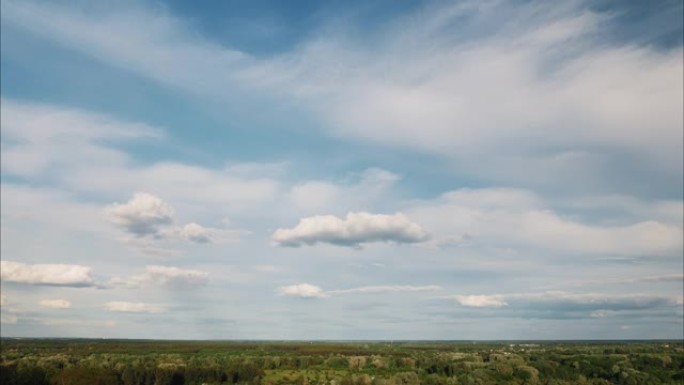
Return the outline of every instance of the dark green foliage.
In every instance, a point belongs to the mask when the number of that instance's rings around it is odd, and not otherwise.
[[[97,367],[90,367],[75,366],[66,368],[59,373],[53,383],[63,385],[118,385],[120,381],[116,373],[113,371]]]
[[[0,384],[7,385],[46,385],[50,383],[47,381],[45,369],[35,366],[20,365],[14,364],[0,366]]]
[[[252,385],[452,385],[456,384],[567,385],[571,384],[636,385],[684,384],[684,344],[680,341],[613,343],[552,342],[544,343],[493,343],[438,342],[350,343],[171,341],[59,340],[40,339],[35,340],[1,339],[0,385],[163,385],[237,384]]]

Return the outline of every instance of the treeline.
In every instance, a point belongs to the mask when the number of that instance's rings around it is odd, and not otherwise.
[[[303,385],[361,385],[552,384],[618,384],[635,385],[684,384],[684,347],[681,342],[642,344],[546,344],[529,346],[454,344],[435,344],[433,350],[426,344],[315,344],[287,343],[241,344],[202,342],[176,343],[147,341],[143,342],[107,341],[3,340],[0,358],[0,385],[194,385],[206,384]]]

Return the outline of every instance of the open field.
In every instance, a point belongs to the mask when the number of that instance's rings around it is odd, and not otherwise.
[[[640,341],[478,342],[370,342],[188,341],[46,339],[2,339],[1,369],[3,385],[16,384],[103,385],[258,384],[270,385],[291,384],[370,385],[453,384],[684,384],[684,344],[680,341]]]

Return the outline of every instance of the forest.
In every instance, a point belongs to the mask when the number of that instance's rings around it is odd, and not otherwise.
[[[165,385],[235,384],[272,385],[375,385],[538,384],[628,384],[633,385],[684,384],[684,341],[531,341],[470,342],[414,341],[343,342],[325,341],[177,341],[2,338],[1,343],[0,368],[0,383],[5,385]]]

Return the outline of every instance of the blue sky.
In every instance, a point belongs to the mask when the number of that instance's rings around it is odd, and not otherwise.
[[[1,3],[2,336],[227,339],[568,339],[683,338],[683,67],[682,2],[532,1],[295,1],[211,1],[199,6],[185,1],[55,2],[6,0]]]

